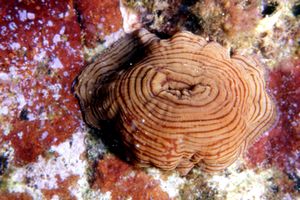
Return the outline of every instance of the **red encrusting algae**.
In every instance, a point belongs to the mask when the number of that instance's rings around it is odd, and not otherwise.
[[[54,1],[40,2],[32,2],[28,1],[22,2],[9,1],[2,5],[0,9],[0,15],[5,17],[0,19],[0,28],[1,32],[0,39],[1,43],[0,50],[0,70],[1,72],[0,83],[1,92],[0,97],[1,107],[5,109],[0,118],[1,122],[0,129],[0,144],[9,143],[14,149],[14,158],[15,164],[22,165],[36,160],[37,156],[41,154],[52,145],[58,144],[71,136],[79,126],[81,118],[77,101],[71,93],[71,84],[83,65],[83,61],[81,41],[80,29],[72,2],[59,2]]]
[[[270,82],[269,84],[271,92],[277,101],[278,108],[280,112],[279,120],[277,124],[268,134],[264,136],[251,147],[248,152],[248,159],[251,165],[255,166],[259,164],[270,165],[275,166],[286,172],[295,172],[296,169],[300,169],[300,60],[287,59],[287,60],[282,61],[276,69],[270,72],[269,77]]]
[[[121,14],[119,8],[119,0],[92,0],[88,1],[80,0],[75,0],[75,5],[79,15],[81,22],[81,26],[83,30],[83,34],[85,39],[85,44],[90,47],[93,47],[97,45],[97,41],[103,40],[105,36],[113,32],[115,32],[122,28],[122,19]]]
[[[1,193],[0,191],[0,200],[32,200],[32,198],[29,194],[25,193],[13,193],[3,192]]]
[[[92,185],[94,189],[100,189],[102,193],[110,191],[111,193],[112,200],[119,199],[151,199],[155,200],[158,199],[160,200],[169,199],[168,194],[161,189],[158,181],[155,180],[148,175],[140,169],[135,169],[130,165],[120,160],[114,156],[108,154],[104,159],[99,161],[96,167],[95,175],[94,180]]]
[[[78,178],[79,180],[78,176],[71,176],[64,180],[59,179],[58,183],[59,187],[55,189],[45,190],[46,189],[42,190],[42,194],[43,193],[45,199],[54,199],[58,197],[60,198],[58,199],[75,200],[77,199],[71,191],[72,186],[76,186],[77,184]]]

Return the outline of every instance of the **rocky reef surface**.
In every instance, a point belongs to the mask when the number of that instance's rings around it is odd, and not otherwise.
[[[300,2],[296,0],[279,1],[253,0],[156,0],[152,1],[140,0],[94,0],[90,1],[76,0],[63,2],[54,0],[46,1],[0,1],[0,199],[164,199],[300,199],[300,193],[300,29]],[[113,152],[101,139],[101,133],[86,126],[82,118],[78,102],[72,92],[72,82],[86,64],[125,33],[141,27],[145,28],[163,38],[168,38],[178,31],[187,30],[203,37],[208,41],[216,41],[228,48],[231,53],[254,54],[270,70],[266,76],[270,92],[276,101],[279,113],[276,125],[256,141],[240,159],[224,171],[214,174],[205,173],[198,169],[193,169],[187,176],[182,177],[176,172],[163,172],[155,168],[137,168],[118,158]],[[119,148],[117,142],[113,148]]]

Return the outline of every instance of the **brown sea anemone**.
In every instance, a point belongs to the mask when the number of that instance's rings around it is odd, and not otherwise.
[[[182,174],[188,173],[196,164],[206,171],[217,171],[225,168],[235,161],[238,157],[253,141],[273,124],[276,114],[275,104],[267,93],[263,67],[253,58],[239,55],[230,56],[228,51],[216,42],[209,43],[201,37],[187,32],[179,32],[169,39],[160,39],[143,29],[121,39],[85,68],[79,76],[75,88],[75,93],[79,99],[85,120],[90,126],[103,130],[107,123],[113,124],[113,129],[120,134],[122,142],[132,154],[136,163],[142,166],[153,165],[164,170],[176,169]]]

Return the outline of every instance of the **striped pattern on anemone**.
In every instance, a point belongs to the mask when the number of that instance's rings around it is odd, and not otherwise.
[[[254,58],[236,55],[230,56],[226,49],[214,42],[207,43],[204,39],[189,32],[179,32],[169,39],[160,39],[143,29],[135,33],[124,37],[103,53],[92,63],[88,65],[79,76],[75,88],[75,92],[81,104],[85,121],[91,126],[102,129],[106,122],[112,122],[114,129],[121,135],[122,141],[140,166],[154,165],[164,170],[176,169],[183,175],[189,172],[196,164],[206,171],[212,172],[221,170],[233,163],[256,138],[268,129],[275,122],[276,110],[275,105],[266,90],[266,83],[264,79],[264,69]]]

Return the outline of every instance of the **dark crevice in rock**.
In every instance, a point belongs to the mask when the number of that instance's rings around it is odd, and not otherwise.
[[[22,120],[28,121],[29,120],[28,115],[29,112],[28,111],[26,108],[23,108],[21,112],[19,118],[20,116],[21,121]]]
[[[295,17],[298,17],[300,14],[300,1],[297,1],[293,7],[292,8],[292,12]]]
[[[276,9],[278,6],[279,5],[278,2],[274,1],[275,2],[271,1],[269,2],[267,2],[264,6],[263,4],[262,16],[264,17],[268,16],[272,14],[276,11]]]
[[[77,23],[80,25],[81,31],[84,27],[84,22],[83,24],[84,18],[83,20],[82,14],[80,10],[79,8],[78,10],[78,3],[76,0],[74,3],[74,8],[76,16]]]
[[[8,158],[6,156],[2,155],[0,155],[0,176],[2,176],[6,171],[8,167]]]

